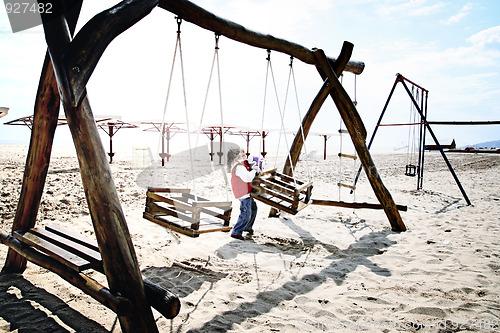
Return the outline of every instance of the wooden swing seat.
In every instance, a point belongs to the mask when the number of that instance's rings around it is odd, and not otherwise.
[[[30,261],[59,275],[112,310],[119,315],[125,315],[130,309],[130,301],[123,296],[115,295],[109,289],[90,277],[86,271],[93,270],[105,275],[100,252],[96,241],[70,231],[58,226],[46,226],[45,228],[35,227],[25,232],[13,231],[12,235],[0,234],[2,242]],[[147,279],[143,278],[146,297],[149,304],[167,318],[172,319],[180,312],[180,302],[178,296],[166,289],[155,284]]]
[[[416,176],[417,171],[418,167],[415,165],[411,164],[407,164],[406,167],[405,171],[405,175],[408,176],[412,177]]]
[[[203,233],[232,230],[229,225],[232,211],[232,201],[213,201],[191,194],[189,189],[161,188],[150,188],[146,192],[146,207],[142,217],[162,226],[191,237],[197,237]],[[165,218],[167,215],[169,219]]]
[[[277,172],[275,168],[262,173],[253,180],[253,189],[251,193],[251,197],[277,209],[288,213],[294,215],[306,207],[311,203],[311,194],[313,186],[312,182],[305,182],[297,180],[290,176]]]

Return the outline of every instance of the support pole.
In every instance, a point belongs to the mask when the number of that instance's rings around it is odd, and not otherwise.
[[[324,134],[326,135],[322,135],[324,139],[324,160],[328,159],[327,158],[327,145],[328,135]]]
[[[109,133],[110,143],[110,152],[108,154],[110,158],[110,162],[108,163],[112,164],[113,162],[113,155],[114,157],[112,140],[115,133],[114,132],[114,127],[113,125],[109,125]]]
[[[267,154],[265,147],[265,139],[268,134],[268,133],[265,132],[267,131],[263,131],[262,134],[262,150],[261,154],[263,158],[265,158]]]
[[[223,128],[222,125],[219,129],[220,140],[219,151],[217,154],[219,157],[219,165],[223,164],[222,163],[223,149]]]
[[[210,159],[213,163],[213,155],[214,157],[213,147],[214,135],[212,131],[209,133],[210,145],[210,151],[209,156],[210,154]]]
[[[163,126],[160,131],[161,131],[161,148],[162,150],[160,155],[161,159],[161,164],[163,168],[165,165],[165,132],[166,134],[165,128],[165,124],[163,124]]]
[[[250,133],[248,130],[246,140],[246,155],[248,159],[249,154],[250,156],[249,147],[250,137]]]
[[[60,100],[55,76],[48,52],[47,51],[41,75],[35,103],[33,126],[31,133],[31,137],[29,149],[26,161],[20,196],[12,228],[12,231],[17,231],[24,232],[35,226],[36,219],[48,170],[52,148],[54,135],[58,120]],[[2,271],[9,273],[22,273],[25,269],[27,264],[27,260],[15,251],[9,248],[5,264]]]
[[[167,144],[167,152],[166,154],[167,160],[168,163],[170,158],[171,157],[170,150],[170,141],[171,137],[170,126],[167,130],[167,138],[166,136]]]

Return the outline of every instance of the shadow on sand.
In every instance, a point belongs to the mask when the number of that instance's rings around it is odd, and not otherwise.
[[[303,243],[303,247],[321,246],[330,253],[326,258],[334,261],[317,273],[304,275],[299,279],[286,282],[278,288],[259,292],[256,296],[256,300],[239,304],[235,309],[217,315],[208,321],[200,328],[190,330],[189,332],[225,332],[234,328],[233,324],[240,324],[247,320],[269,312],[274,308],[279,306],[282,302],[291,300],[298,296],[308,293],[323,284],[326,279],[333,279],[337,285],[341,285],[346,279],[348,274],[356,270],[357,266],[364,266],[368,268],[374,273],[381,276],[390,276],[391,272],[387,269],[379,266],[371,261],[370,257],[384,253],[386,249],[397,242],[387,239],[388,235],[394,234],[394,232],[387,230],[372,232],[361,237],[347,248],[343,250],[333,245],[320,242],[306,230],[287,219],[282,219],[283,223],[299,235]],[[251,251],[255,250],[255,247],[251,247]]]
[[[94,321],[87,318],[67,305],[64,301],[42,289],[35,286],[25,279],[21,275],[0,273],[0,317],[10,324],[10,327],[0,327],[0,331],[7,328],[9,331],[26,332],[70,332],[74,331],[79,332],[108,332],[108,330]]]

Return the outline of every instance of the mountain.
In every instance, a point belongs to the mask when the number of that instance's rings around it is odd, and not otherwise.
[[[493,140],[495,141],[491,141],[473,144],[467,145],[460,148],[463,148],[468,147],[483,148],[488,148],[486,149],[495,148],[500,148],[500,140]]]

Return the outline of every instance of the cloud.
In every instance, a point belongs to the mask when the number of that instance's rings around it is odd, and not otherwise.
[[[500,42],[500,26],[496,26],[481,31],[468,38],[467,41],[477,46],[481,47],[487,44]]]
[[[473,6],[470,2],[462,7],[458,14],[452,16],[446,20],[441,20],[440,23],[444,25],[449,25],[454,24],[459,22],[468,15]]]
[[[390,16],[394,15],[403,16],[424,16],[436,13],[440,11],[440,9],[447,5],[443,2],[438,2],[434,4],[427,5],[427,0],[410,0],[408,2],[393,6],[387,7],[382,7],[378,9],[378,13],[385,16]]]

